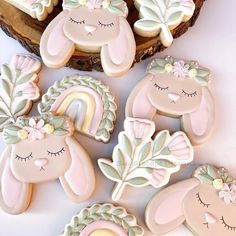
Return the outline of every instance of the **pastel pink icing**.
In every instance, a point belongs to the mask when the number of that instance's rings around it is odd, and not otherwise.
[[[80,234],[80,236],[88,236],[94,231],[98,229],[108,229],[113,231],[117,233],[117,235],[122,236],[128,236],[127,232],[120,226],[112,222],[108,221],[100,220],[101,221],[96,221],[90,224],[86,227],[85,228]]]

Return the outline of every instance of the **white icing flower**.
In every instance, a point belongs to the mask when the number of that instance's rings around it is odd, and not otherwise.
[[[53,130],[55,130],[53,125],[47,124],[45,126],[44,124],[43,130],[46,132],[44,133],[51,134],[55,131]]]
[[[225,183],[224,183],[222,187],[220,193],[219,191],[219,196],[222,200],[223,199],[226,204],[234,203],[236,200],[236,185],[234,184],[229,184],[229,185]]]
[[[45,124],[44,120],[42,119],[40,119],[37,123],[35,119],[31,118],[29,121],[29,125],[28,127],[24,127],[24,129],[28,131],[29,135],[28,138],[32,140],[39,140],[44,138],[45,130],[44,132],[43,128]]]
[[[91,10],[98,9],[102,7],[102,5],[101,0],[88,0],[86,4],[87,7]]]
[[[184,64],[186,63],[182,60],[175,62],[173,66],[173,74],[177,77],[182,78],[186,78],[184,77],[189,76],[189,67],[191,67],[187,64]]]
[[[172,72],[173,66],[169,63],[168,62],[165,66],[165,71],[169,73]]]
[[[213,182],[213,187],[218,190],[221,190],[223,186],[223,184],[224,184],[222,179],[215,179]]]
[[[111,3],[111,1],[109,0],[104,0],[102,3],[102,7],[106,9],[107,8],[108,8]]]
[[[17,136],[22,140],[24,140],[28,138],[28,134],[27,130],[23,129],[22,129],[17,132]]]
[[[192,78],[196,77],[197,73],[197,71],[194,67],[193,69],[190,69],[189,72],[189,77]]]

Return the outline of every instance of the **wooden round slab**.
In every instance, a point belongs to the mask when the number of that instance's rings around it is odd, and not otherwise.
[[[0,0],[0,27],[5,31],[7,35],[17,40],[29,51],[34,53],[40,57],[39,48],[39,44],[41,36],[44,30],[50,21],[62,10],[61,3],[56,7],[54,11],[45,21],[41,22],[37,20],[33,19],[28,15],[2,0]],[[66,66],[72,67],[76,69],[87,71],[94,69],[102,72],[102,68],[100,59],[100,55],[96,53],[88,53],[82,52],[77,50],[72,57]],[[139,36],[136,33],[135,36],[137,47],[135,62],[139,62],[144,59],[152,55],[158,51],[165,49],[161,43],[158,37],[150,38],[146,38]],[[194,0],[196,7],[193,17],[187,22],[180,24],[177,28],[173,30],[173,35],[175,39],[180,36],[187,31],[190,26],[193,26],[200,12],[202,6],[205,0]],[[134,23],[138,18],[138,12],[135,8],[132,0],[128,0],[129,13],[128,20],[132,27]]]

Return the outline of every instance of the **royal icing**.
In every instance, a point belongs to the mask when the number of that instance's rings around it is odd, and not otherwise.
[[[210,135],[213,127],[214,119],[214,102],[210,91],[208,87],[210,80],[210,72],[207,68],[200,67],[196,61],[185,61],[172,58],[169,56],[163,59],[154,59],[148,67],[146,76],[142,81],[138,83],[130,95],[127,102],[126,109],[126,116],[130,117],[153,119],[156,113],[166,116],[180,118],[182,130],[186,132],[193,144],[202,144]],[[143,107],[139,105],[143,103]]]
[[[41,68],[41,64],[39,60],[31,56],[27,55],[15,55],[12,59],[9,65],[4,63],[1,68],[0,85],[0,92],[1,90],[0,99],[0,132],[6,126],[10,124],[15,123],[17,118],[29,112],[32,106],[33,101],[39,100],[40,94],[39,89],[37,85],[38,79],[38,74]]]
[[[54,6],[56,6],[58,2],[58,0],[5,0],[21,10],[28,14],[32,17],[37,19],[40,21],[42,21],[46,19],[49,13],[50,14],[53,10]]]
[[[165,47],[169,47],[173,41],[172,30],[176,28],[181,22],[185,22],[189,20],[193,15],[195,9],[195,5],[193,0],[135,0],[135,5],[139,13],[140,19],[134,23],[134,28],[135,32],[140,35],[146,37],[156,37],[158,34],[162,43]]]
[[[154,233],[158,235],[164,234],[173,230],[177,227],[184,223],[196,235],[213,236],[211,235],[219,236],[223,235],[228,236],[234,235],[236,226],[235,227],[234,221],[236,210],[236,182],[223,167],[219,169],[209,165],[205,165],[198,168],[195,172],[192,178],[178,183],[171,186],[156,194],[147,206],[145,215],[148,228]]]
[[[73,76],[66,77],[61,81],[57,81],[53,86],[49,88],[47,93],[42,97],[42,101],[38,106],[40,113],[52,112],[60,115],[65,114],[73,120],[76,130],[85,134],[93,137],[97,140],[105,142],[108,142],[110,138],[110,134],[114,128],[114,123],[116,119],[116,112],[117,106],[111,93],[108,87],[104,85],[101,81],[96,80],[88,76],[73,75]]]
[[[72,201],[79,202],[88,199],[93,192],[95,185],[95,179],[93,167],[87,152],[83,148],[73,137],[74,127],[68,118],[63,116],[41,115],[43,116],[30,118],[24,117],[18,118],[15,124],[7,126],[3,131],[3,139],[7,146],[6,151],[1,155],[0,170],[0,206],[7,212],[13,214],[18,214],[24,212],[30,204],[31,196],[31,189],[33,184],[59,179],[63,187],[65,192]]]
[[[121,0],[63,0],[63,10],[48,26],[42,36],[40,44],[40,48],[41,56],[45,64],[50,67],[55,68],[61,67],[65,65],[73,54],[75,48],[85,52],[99,52],[101,57],[101,61],[104,72],[109,76],[119,76],[127,72],[132,65],[135,57],[136,45],[132,30],[126,19],[128,13],[128,9],[125,1]]]
[[[156,188],[160,188],[168,183],[171,175],[179,170],[181,165],[189,163],[193,160],[193,149],[186,135],[182,132],[176,132],[171,136],[167,130],[162,131],[157,134],[153,140],[152,137],[155,132],[155,124],[151,121],[143,119],[130,118],[126,118],[124,125],[124,131],[119,134],[119,144],[113,149],[112,161],[107,159],[99,159],[98,162],[100,169],[105,176],[116,183],[116,185],[113,190],[112,197],[113,201],[118,201],[127,185],[135,187],[141,187],[151,185]]]
[[[105,204],[95,204],[89,208],[85,208],[78,214],[73,217],[70,223],[66,226],[64,231],[61,236],[70,236],[74,235],[85,236],[131,236],[129,235],[138,236],[144,236],[144,231],[137,223],[136,218],[132,215],[127,213],[125,209],[121,207],[116,207],[111,204],[107,203]]]

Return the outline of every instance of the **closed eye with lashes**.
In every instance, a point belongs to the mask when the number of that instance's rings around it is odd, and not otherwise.
[[[106,28],[104,27],[113,27],[114,25],[114,23],[112,22],[108,24],[105,24],[100,21],[98,22],[99,26]]]
[[[169,87],[163,87],[159,86],[156,82],[154,85],[155,88],[157,88],[162,91],[167,90],[168,90]]]
[[[79,21],[77,21],[72,18],[71,17],[69,21],[76,24],[85,24],[85,20]]]
[[[56,157],[61,155],[65,152],[65,148],[63,147],[60,151],[56,152],[47,151],[48,155],[52,157]]]
[[[189,93],[184,90],[182,90],[182,94],[183,94],[188,97],[193,97],[197,95],[197,91],[193,92],[194,93]]]
[[[234,231],[236,230],[236,227],[231,226],[227,224],[223,216],[222,216],[220,220],[221,220],[223,226],[229,230]]]
[[[33,159],[32,153],[31,151],[30,155],[26,156],[27,157],[22,157],[18,155],[15,156],[15,160],[16,159],[20,161],[25,161],[25,162],[31,159],[32,157]]]
[[[196,196],[197,199],[201,206],[202,204],[203,207],[207,207],[207,208],[212,204],[208,204],[204,203],[202,199],[201,198],[199,193],[197,193]]]

